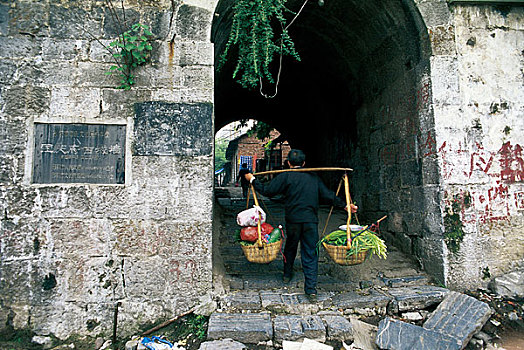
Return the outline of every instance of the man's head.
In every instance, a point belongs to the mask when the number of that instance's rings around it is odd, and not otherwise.
[[[292,149],[288,154],[288,159],[287,159],[291,167],[292,166],[303,166],[305,162],[306,157],[303,151],[296,149]]]
[[[247,168],[247,163],[242,163],[242,168]]]

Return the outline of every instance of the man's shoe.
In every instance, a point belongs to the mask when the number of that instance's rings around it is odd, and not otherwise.
[[[314,303],[318,302],[318,298],[316,293],[306,293],[306,296],[310,303]]]

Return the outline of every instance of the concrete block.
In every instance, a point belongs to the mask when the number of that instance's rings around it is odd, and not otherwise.
[[[254,344],[264,341],[270,341],[273,337],[273,327],[271,321],[270,313],[242,314],[234,314],[214,313],[209,320],[207,337],[212,340],[230,338],[243,343]]]
[[[388,317],[380,321],[377,333],[376,343],[381,349],[400,350],[410,350],[414,349],[421,350],[457,350],[462,349],[461,345],[455,338],[438,332],[425,329],[421,327],[393,319]]]
[[[274,320],[274,332],[275,342],[280,343],[284,340],[289,340],[293,341],[308,338],[322,342],[324,342],[326,338],[326,330],[321,318],[318,316],[276,316]]]

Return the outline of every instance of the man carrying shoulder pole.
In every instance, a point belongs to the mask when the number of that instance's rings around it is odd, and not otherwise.
[[[283,172],[266,184],[261,183],[251,173],[245,174],[245,179],[251,183],[257,192],[269,197],[280,194],[284,195],[285,201],[286,241],[284,249],[284,255],[285,259],[283,275],[283,282],[288,284],[293,276],[293,267],[300,242],[302,265],[305,280],[304,291],[311,301],[315,301],[317,292],[318,260],[316,249],[318,238],[318,212],[320,200],[324,200],[334,206],[347,209],[346,202],[336,196],[334,192],[328,189],[319,177],[313,172],[295,172]],[[293,149],[289,152],[287,161],[290,168],[295,169],[305,167],[305,155],[301,150]],[[355,205],[351,205],[351,211],[355,213],[358,208]]]

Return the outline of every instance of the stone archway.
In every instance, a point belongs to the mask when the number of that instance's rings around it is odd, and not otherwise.
[[[285,59],[278,96],[273,99],[265,99],[256,91],[246,91],[231,79],[232,63],[215,74],[215,123],[217,127],[248,115],[276,126],[288,135],[294,147],[304,149],[308,155],[310,165],[327,165],[351,167],[355,170],[352,179],[352,191],[356,201],[361,205],[363,220],[371,221],[386,213],[390,217],[385,231],[390,242],[409,254],[414,254],[426,270],[438,280],[444,281],[444,258],[440,220],[438,163],[434,156],[435,146],[430,65],[431,45],[427,28],[417,6],[411,1],[367,1],[339,1],[331,0],[320,6],[315,2],[309,2],[289,32],[302,59],[299,63]],[[215,59],[220,55],[227,37],[231,19],[231,1],[223,0],[217,4],[212,31],[212,40],[215,44]],[[300,7],[301,1],[288,1],[289,7],[293,9]]]

